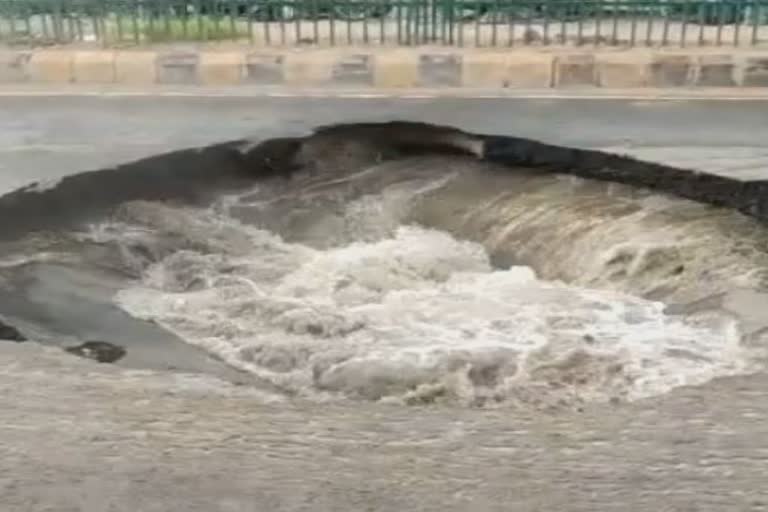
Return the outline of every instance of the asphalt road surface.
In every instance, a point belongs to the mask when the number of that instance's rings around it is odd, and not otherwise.
[[[602,148],[711,172],[728,173],[750,179],[768,174],[768,101],[640,101],[608,100],[423,98],[407,99],[278,98],[270,97],[236,98],[218,97],[0,97],[0,191],[42,178],[54,178],[75,172],[97,169],[161,152],[245,137],[261,138],[306,133],[315,126],[343,122],[391,120],[409,120],[451,125],[470,131],[537,138],[547,142],[589,148]]]
[[[530,414],[441,407],[403,407],[355,403],[329,406],[276,401],[241,386],[230,386],[205,378],[131,370],[75,359],[54,348],[0,342],[0,508],[3,512],[132,511],[432,511],[731,511],[768,510],[768,375],[719,379],[697,388],[681,388],[665,396],[629,404],[590,406],[579,412]],[[128,98],[6,98],[0,98],[0,188],[6,189],[34,180],[98,168],[158,152],[250,135],[256,138],[306,131],[314,125],[353,120],[410,119],[457,125],[468,130],[521,135],[574,146],[630,149],[675,163],[698,162],[719,171],[752,176],[767,176],[768,103],[484,100],[396,100]]]

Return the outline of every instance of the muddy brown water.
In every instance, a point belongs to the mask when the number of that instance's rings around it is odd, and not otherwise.
[[[305,170],[206,202],[195,192],[185,202],[132,199],[102,218],[5,241],[0,298],[4,316],[30,336],[56,346],[87,337],[119,342],[128,349],[121,367],[74,359],[55,347],[13,343],[0,346],[0,398],[6,419],[0,426],[0,495],[6,510],[615,510],[761,510],[768,502],[763,361],[766,237],[763,225],[741,214],[624,186],[480,162],[468,155],[383,155],[376,146],[333,144],[330,151],[308,145],[303,154]],[[606,380],[618,363],[625,393],[612,394],[619,381]],[[670,346],[660,352],[635,349],[643,346]]]

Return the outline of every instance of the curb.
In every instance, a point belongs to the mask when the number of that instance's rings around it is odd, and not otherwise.
[[[0,52],[0,83],[161,85],[327,87],[416,88],[475,88],[498,89],[600,88],[609,89],[699,87],[768,87],[768,51],[715,52],[711,51],[667,51],[643,49],[620,51],[510,51],[471,49],[416,48],[363,50],[348,49],[201,51],[150,50],[118,51],[29,50]]]

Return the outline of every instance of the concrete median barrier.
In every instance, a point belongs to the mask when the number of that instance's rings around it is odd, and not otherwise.
[[[115,67],[116,63],[115,52],[106,51],[102,52],[76,52],[73,58],[73,80],[79,83],[114,83],[116,79]]]
[[[28,61],[24,62],[27,68],[26,73],[31,82],[50,83],[69,83],[74,81],[74,58],[77,52],[67,51],[39,51],[33,53]]]
[[[148,50],[114,51],[110,50],[74,51],[67,50],[7,51],[0,53],[0,83],[94,83],[138,86],[155,84],[219,86],[260,85],[294,87],[323,87],[401,89],[420,87],[491,89],[599,88],[610,89],[705,87],[731,88],[768,86],[768,52],[731,53],[712,50],[670,51],[646,49],[620,50],[512,50],[465,48],[453,49],[422,47],[387,49],[303,49],[255,51],[251,49],[221,50]]]
[[[158,53],[149,51],[128,51],[113,53],[115,61],[115,81],[117,84],[132,85],[151,85],[156,83],[157,77],[156,63],[158,59]]]
[[[620,53],[603,53],[595,55],[596,81],[599,86],[605,88],[640,88],[649,86],[649,73],[652,56],[649,52],[634,51],[630,54]]]

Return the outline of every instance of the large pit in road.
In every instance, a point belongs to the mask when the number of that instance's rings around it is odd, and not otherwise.
[[[599,152],[560,147],[520,138],[470,134],[452,128],[413,123],[331,125],[305,137],[230,142],[156,156],[112,169],[82,173],[47,184],[34,184],[0,197],[0,309],[3,322],[32,340],[67,346],[100,339],[127,349],[120,365],[210,373],[258,387],[277,396],[316,400],[370,400],[414,404],[440,402],[489,406],[580,407],[584,402],[635,400],[718,377],[759,371],[762,367],[768,239],[763,223],[768,216],[768,189],[763,181],[740,181]]]

